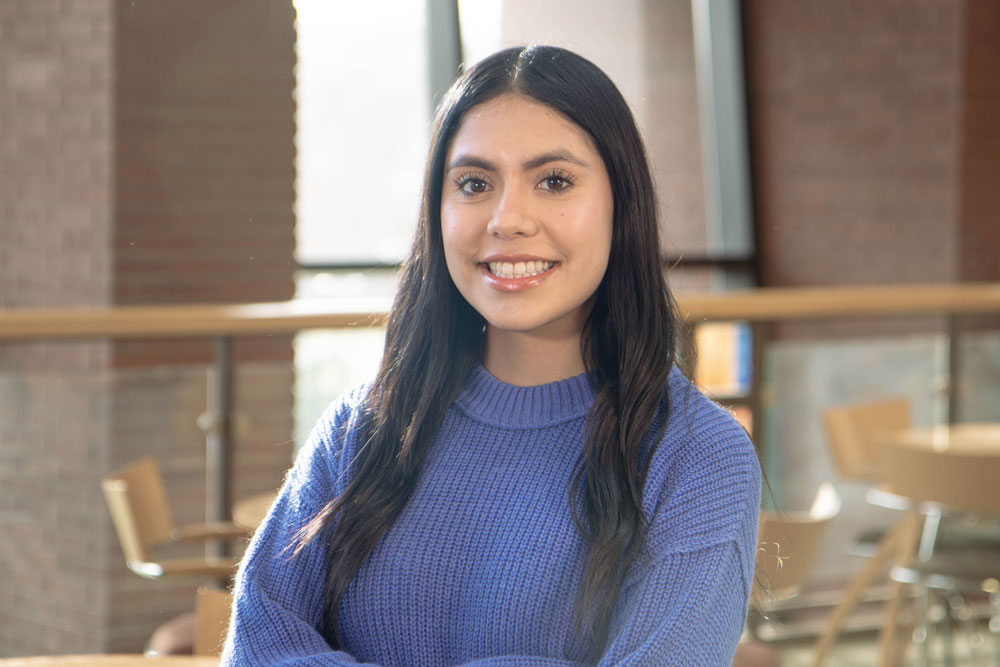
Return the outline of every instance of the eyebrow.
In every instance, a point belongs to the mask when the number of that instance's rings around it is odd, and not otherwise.
[[[524,161],[521,166],[523,170],[531,170],[552,162],[569,162],[589,169],[589,164],[582,160],[566,149],[555,149]],[[448,170],[460,167],[473,167],[494,172],[498,171],[497,165],[489,160],[473,155],[460,155],[448,165]]]

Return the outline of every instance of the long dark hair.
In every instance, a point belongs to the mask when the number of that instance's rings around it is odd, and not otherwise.
[[[431,442],[443,416],[483,354],[485,320],[461,297],[447,271],[443,249],[440,213],[445,154],[467,110],[503,94],[519,94],[550,106],[587,132],[604,161],[613,194],[613,235],[608,265],[583,331],[581,351],[597,395],[589,414],[581,458],[567,495],[574,518],[590,548],[575,607],[578,630],[597,655],[606,642],[609,622],[625,573],[641,552],[646,526],[641,504],[648,463],[659,434],[651,432],[656,416],[666,414],[666,382],[674,361],[676,327],[674,303],[664,281],[659,258],[656,197],[645,151],[629,108],[612,81],[593,63],[567,50],[545,46],[505,49],[476,64],[455,82],[438,107],[426,169],[419,226],[388,318],[384,358],[366,399],[359,450],[348,487],[312,520],[300,535],[298,548],[333,526],[329,536],[325,603],[320,629],[333,646],[339,646],[337,624],[340,604],[349,583],[409,500]]]

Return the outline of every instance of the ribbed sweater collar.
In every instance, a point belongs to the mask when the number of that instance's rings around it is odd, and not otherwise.
[[[526,387],[507,384],[494,377],[480,363],[472,372],[456,400],[456,404],[469,416],[483,423],[508,428],[539,428],[578,418],[586,414],[594,399],[595,395],[586,373],[562,380],[546,384]]]

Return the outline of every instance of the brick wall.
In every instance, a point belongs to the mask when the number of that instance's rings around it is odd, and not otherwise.
[[[119,304],[263,301],[288,299],[294,292],[294,171],[294,16],[290,3],[256,1],[249,7],[235,0],[214,3],[209,11],[203,3],[187,0],[180,2],[121,2],[115,19],[116,113],[115,173],[116,221],[114,232],[114,301]],[[173,358],[185,362],[210,359],[209,342],[170,341],[160,345],[126,342],[115,346],[116,364],[128,366]],[[290,359],[289,339],[241,339],[237,353],[240,358]]]
[[[821,285],[950,281],[957,275],[955,219],[959,200],[957,173],[961,148],[962,42],[962,3],[902,0],[828,2],[824,0],[753,0],[745,4],[748,91],[762,276],[766,285]]]
[[[104,572],[108,563],[105,546],[111,538],[99,493],[100,465],[107,460],[109,410],[108,373],[105,369],[0,373],[0,471],[0,529],[4,533],[0,546],[0,656],[55,652],[87,652],[99,649],[104,630],[102,622],[106,590]]]
[[[283,300],[293,296],[294,191],[294,13],[290,3],[270,1],[14,0],[0,3],[0,307],[83,306],[142,303]],[[203,520],[205,500],[205,440],[195,421],[206,409],[210,341],[166,341],[0,344],[0,585],[0,656],[70,652],[139,651],[156,625],[192,607],[194,584],[144,581],[127,570],[99,488],[101,477],[116,467],[150,454],[161,462],[176,523]],[[239,340],[236,347],[233,498],[276,487],[291,460],[293,372],[291,342],[286,336]]]
[[[996,69],[1000,62],[998,6],[988,0],[953,2],[895,0],[826,2],[822,0],[752,0],[744,4],[749,111],[763,284],[783,286],[939,282],[997,279],[1000,274],[1000,208],[992,192],[1000,174],[1000,141],[995,126],[1000,109]],[[839,334],[885,334],[941,330],[938,320],[776,326],[779,337],[826,337]]]
[[[0,307],[90,305],[108,303],[112,252],[108,242],[113,204],[109,196],[111,181],[111,2],[17,0],[0,3],[0,203],[3,223],[0,228]]]
[[[0,3],[0,307],[108,305],[111,290],[112,162],[112,2],[21,1]],[[0,346],[0,566],[0,656],[58,651],[89,651],[98,648],[101,636],[103,545],[108,538],[106,516],[98,513],[100,465],[104,458],[109,417],[106,370],[111,350],[105,342],[72,344]]]

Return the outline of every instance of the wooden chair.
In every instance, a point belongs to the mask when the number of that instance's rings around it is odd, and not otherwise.
[[[781,667],[781,658],[778,652],[771,646],[759,641],[741,640],[736,649],[731,667]]]
[[[755,573],[754,600],[755,604],[767,606],[769,602],[788,599],[798,594],[812,568],[814,560],[831,521],[837,516],[842,505],[839,496],[831,483],[824,483],[819,488],[809,511],[780,513],[763,511],[760,516],[758,534],[758,549]]]
[[[840,511],[840,498],[830,483],[824,483],[817,492],[810,510],[789,513],[761,512],[758,530],[758,545],[754,584],[751,595],[751,610],[747,624],[748,636],[739,642],[731,667],[778,667],[781,662],[780,655],[767,641],[760,638],[759,633],[765,619],[775,611],[782,601],[797,595],[812,567],[814,559],[829,525]]]
[[[846,480],[868,482],[881,482],[883,464],[878,443],[879,439],[887,433],[903,430],[911,426],[909,403],[906,398],[889,398],[862,403],[839,406],[825,410],[820,417],[837,476]]]
[[[224,590],[200,586],[196,592],[194,655],[219,655],[227,632],[232,604],[232,595]]]
[[[105,477],[102,481],[102,489],[129,569],[137,575],[151,579],[180,576],[219,581],[231,579],[239,559],[228,557],[200,557],[157,560],[151,555],[155,549],[164,545],[187,541],[229,540],[248,537],[249,529],[230,523],[213,523],[174,527],[158,465],[153,458],[144,458]]]
[[[201,586],[196,591],[194,611],[182,613],[157,628],[150,638],[145,649],[146,658],[176,655],[219,656],[227,630],[232,602],[232,596],[226,590]]]

